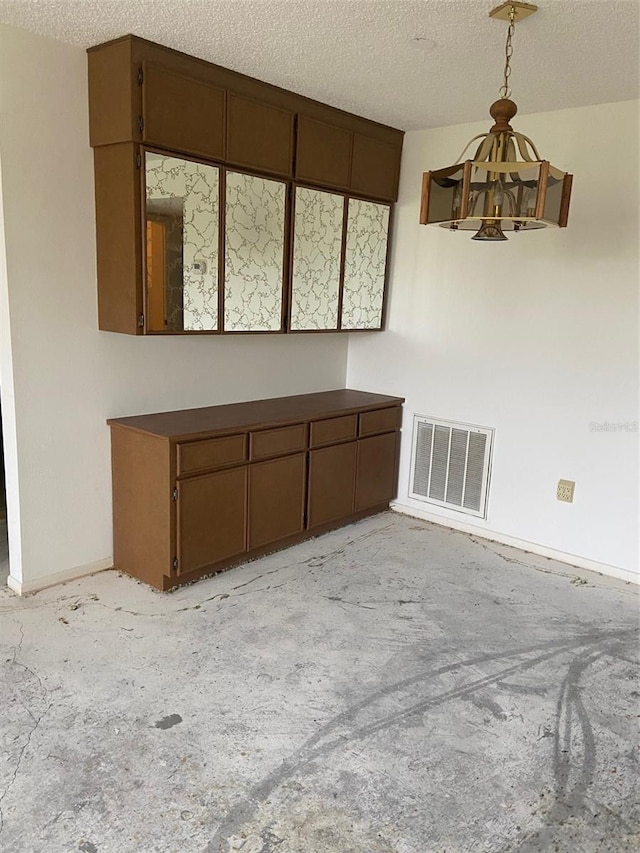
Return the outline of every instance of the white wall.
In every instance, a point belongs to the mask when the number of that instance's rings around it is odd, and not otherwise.
[[[82,50],[5,26],[0,29],[0,145],[7,276],[0,275],[0,372],[6,444],[11,575],[11,586],[24,591],[61,578],[69,569],[108,564],[112,548],[108,417],[344,387],[347,350],[346,335],[141,339],[97,331],[93,167],[88,138],[86,54]],[[10,439],[14,422],[17,447]]]
[[[576,176],[568,227],[512,236],[507,244],[473,243],[470,236],[418,225],[421,172],[449,165],[469,138],[488,129],[491,121],[406,134],[392,265],[388,333],[380,336],[355,337],[350,342],[347,382],[352,387],[407,396],[398,503],[411,512],[423,511],[448,524],[470,523],[495,538],[523,540],[553,550],[582,565],[605,564],[602,569],[628,578],[638,567],[638,432],[629,431],[590,432],[591,422],[638,422],[638,102],[626,102],[515,118],[514,127],[532,137],[543,157]],[[487,522],[408,499],[411,433],[414,413],[496,427],[493,473]],[[560,477],[577,481],[574,504],[558,503],[554,491]]]

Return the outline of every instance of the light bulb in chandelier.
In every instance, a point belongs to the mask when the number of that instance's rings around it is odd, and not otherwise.
[[[572,180],[572,175],[563,172],[541,158],[532,139],[513,130],[510,123],[517,113],[517,105],[510,98],[511,59],[513,52],[512,42],[516,23],[536,11],[536,6],[514,0],[503,4],[492,11],[489,17],[509,21],[505,55],[506,59],[500,98],[491,105],[490,113],[495,122],[488,133],[478,135],[469,142],[453,166],[424,173],[421,198],[420,224],[438,225],[453,231],[476,231],[474,238],[479,241],[506,241],[505,231],[521,232],[540,229],[548,226],[563,227],[567,226]],[[475,142],[476,146],[472,159],[463,159]]]
[[[498,179],[494,184],[492,191],[493,193],[493,205],[500,208],[504,202],[504,188],[502,180]]]

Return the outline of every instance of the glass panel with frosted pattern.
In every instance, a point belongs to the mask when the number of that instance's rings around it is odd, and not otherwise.
[[[343,329],[377,329],[381,328],[385,279],[388,233],[390,209],[388,205],[354,199],[349,199],[342,312],[341,324]]]
[[[229,171],[226,177],[225,270],[224,299],[224,331],[279,331],[282,326],[282,295],[284,260],[286,185],[282,182]]]
[[[344,197],[339,195],[298,186],[296,190],[295,207],[292,286],[291,330],[337,330],[342,234],[344,212]]]
[[[146,258],[147,326],[151,331],[215,331],[218,327],[218,243],[219,221],[219,169],[212,166],[145,151],[146,215]]]

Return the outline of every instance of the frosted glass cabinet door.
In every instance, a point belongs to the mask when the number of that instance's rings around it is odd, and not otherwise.
[[[146,275],[146,304],[147,328],[151,331],[216,331],[218,327],[218,273],[219,189],[220,171],[217,167],[146,151],[145,155]]]
[[[381,329],[385,280],[390,206],[351,198],[348,204],[348,211],[341,325],[341,329]]]
[[[229,171],[226,176],[225,271],[224,296],[224,331],[256,332],[261,331],[280,331],[282,327],[282,309],[284,262],[286,183]]]
[[[295,208],[293,238],[293,259],[290,327],[292,331],[319,330],[336,330],[338,326],[338,314],[342,236],[344,212],[344,196],[302,187],[297,187],[295,197]]]

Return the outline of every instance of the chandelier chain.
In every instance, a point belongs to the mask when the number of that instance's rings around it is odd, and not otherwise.
[[[516,9],[513,5],[510,10],[509,19],[509,24],[505,48],[504,84],[499,91],[501,98],[509,98],[511,94],[511,89],[509,84],[511,73],[511,60],[513,53],[512,39],[515,32],[515,27]]]

